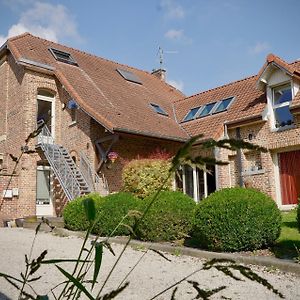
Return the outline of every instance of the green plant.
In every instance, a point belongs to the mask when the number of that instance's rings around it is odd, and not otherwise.
[[[281,214],[274,201],[268,196],[254,189],[236,188],[226,188],[212,194],[207,198],[200,202],[196,209],[194,223],[193,236],[197,239],[201,246],[212,250],[221,251],[233,251],[252,250],[273,245],[280,233],[281,219]]]
[[[176,240],[187,237],[192,227],[192,222],[194,214],[194,210],[196,205],[194,200],[188,196],[180,192],[163,191],[159,195],[157,199],[151,207],[137,229],[137,237],[143,240],[154,241],[167,241]],[[143,200],[143,206],[146,207],[152,201],[152,197],[149,197]]]
[[[164,179],[168,177],[168,173],[171,166],[171,162],[167,160],[161,159],[138,159],[130,161],[124,168],[122,174],[123,186],[123,191],[129,192],[142,199],[154,193],[161,185]],[[172,179],[170,176],[168,180],[162,189],[163,190],[170,190],[172,186]]]
[[[121,192],[119,193],[112,194],[103,198],[103,200],[100,205],[97,206],[97,220],[93,229],[93,233],[95,233],[101,236],[108,236],[129,235],[135,219],[138,213],[136,212],[139,206],[140,200],[136,198],[130,193]],[[117,227],[118,223],[120,225]]]
[[[77,198],[72,201],[68,202],[63,211],[63,217],[65,225],[66,228],[71,230],[78,231],[86,231],[89,226],[89,222],[86,216],[83,201],[88,198],[93,199],[95,202],[96,208],[99,207],[104,200],[100,195],[96,193],[93,193],[88,195],[80,197]]]

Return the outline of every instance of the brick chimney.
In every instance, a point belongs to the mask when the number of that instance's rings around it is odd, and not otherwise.
[[[151,74],[157,77],[158,78],[163,81],[166,81],[166,70],[161,68],[157,69],[154,69]]]

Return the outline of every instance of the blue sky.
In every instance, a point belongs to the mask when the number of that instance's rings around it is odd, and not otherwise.
[[[158,46],[164,50],[164,66],[167,70],[168,81],[189,95],[258,73],[265,61],[266,55],[271,52],[290,62],[300,58],[300,41],[297,28],[300,6],[300,0],[142,0],[74,0],[70,1],[42,0],[0,0],[0,44],[4,42],[6,38],[26,31],[106,58],[149,71],[159,67]]]

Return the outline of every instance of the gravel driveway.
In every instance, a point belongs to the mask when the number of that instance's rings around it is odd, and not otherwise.
[[[166,255],[171,261],[171,263],[152,251],[148,251],[137,267],[128,278],[130,285],[115,299],[149,299],[167,287],[201,267],[205,260],[184,256]],[[212,268],[208,271],[201,271],[190,277],[189,280],[197,281],[201,289],[211,289],[226,285],[227,288],[213,295],[210,299],[281,299],[264,287],[246,279],[242,281],[235,281]],[[34,236],[34,231],[20,228],[0,228],[0,272],[17,275],[24,270],[24,255],[29,252],[32,240]],[[75,258],[81,246],[82,239],[74,237],[61,237],[48,233],[40,232],[38,236],[32,257],[37,257],[43,250],[48,249],[48,258]],[[300,278],[292,274],[286,274],[260,267],[251,268],[256,271],[273,285],[288,299],[300,299]],[[146,249],[136,249],[128,248],[116,270],[108,283],[106,292],[116,287],[136,262],[144,253]],[[64,279],[55,267],[43,265],[38,273],[43,277],[34,284],[35,290],[42,294],[48,293],[51,288]],[[197,292],[190,283],[186,281],[179,285],[176,295],[176,299],[197,299]],[[0,277],[0,299],[17,299],[18,292]],[[103,278],[116,258],[110,253],[105,250],[99,277]],[[113,249],[117,254],[121,251],[122,245],[113,244]],[[156,299],[170,299],[172,292],[168,292]]]

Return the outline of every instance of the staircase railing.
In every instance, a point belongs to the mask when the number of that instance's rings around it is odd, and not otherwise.
[[[79,196],[83,193],[79,182],[73,170],[77,168],[74,162],[73,163],[67,162],[65,158],[59,145],[56,145],[52,136],[47,126],[43,126],[42,130],[38,137],[38,144],[43,151],[49,163],[52,168],[54,173],[58,179],[68,199],[71,200]]]
[[[81,171],[81,172],[88,184],[91,190],[98,192],[102,195],[106,195],[109,193],[108,186],[106,179],[103,174],[98,175],[93,169],[90,161],[83,151],[80,154],[80,163],[79,167]]]

